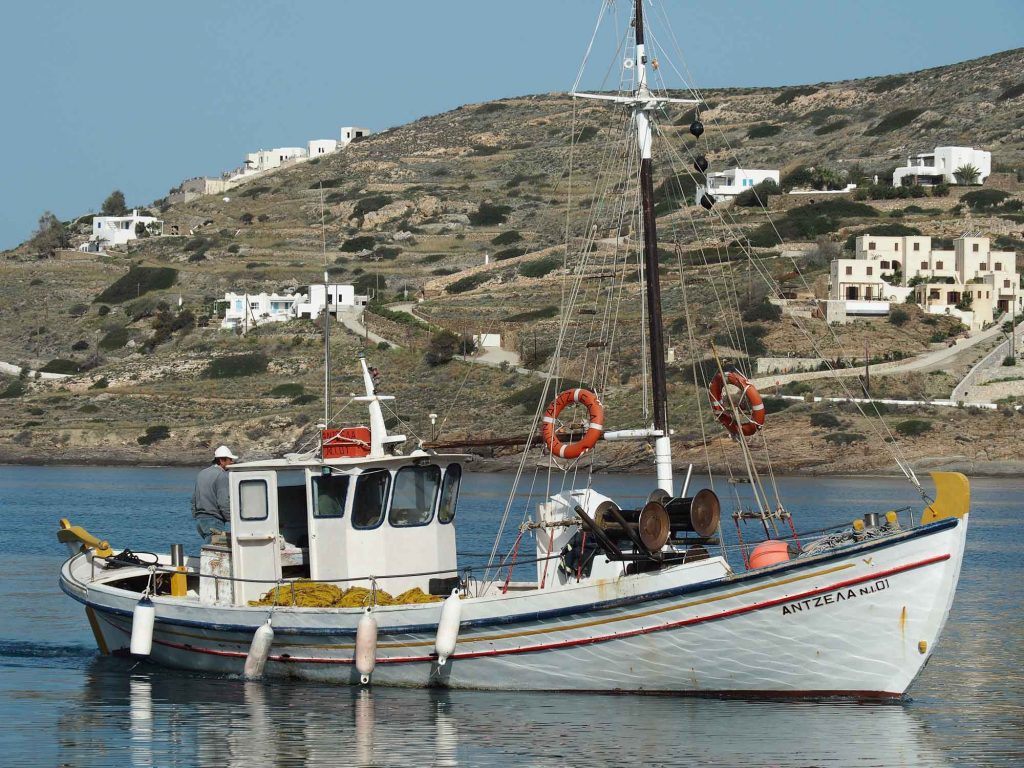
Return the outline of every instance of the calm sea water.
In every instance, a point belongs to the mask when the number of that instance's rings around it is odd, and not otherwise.
[[[622,695],[534,694],[339,688],[299,682],[244,683],[240,680],[180,673],[126,660],[98,657],[82,609],[58,591],[57,574],[63,552],[54,537],[58,517],[68,517],[118,546],[165,551],[173,541],[199,548],[187,510],[193,470],[0,467],[0,508],[5,530],[0,542],[0,764],[54,766],[428,766],[617,766],[621,765],[808,766],[1024,766],[1024,589],[1021,579],[1024,556],[1024,479],[975,480],[969,544],[958,595],[938,651],[904,703],[882,705],[841,702],[757,702]],[[906,482],[878,478],[796,479],[780,480],[782,496],[804,530],[848,520],[861,513],[919,504]],[[470,554],[488,551],[511,479],[504,475],[470,475],[464,487],[459,512],[459,550]],[[646,497],[652,480],[619,477],[599,487],[617,496]],[[517,523],[525,503],[516,502],[512,517]],[[731,509],[728,494],[719,489],[725,511]]]

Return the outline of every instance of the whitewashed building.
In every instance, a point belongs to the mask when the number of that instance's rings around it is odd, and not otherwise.
[[[297,317],[297,305],[308,297],[300,294],[261,293],[257,294],[227,292],[224,297],[225,313],[221,323],[221,329],[233,329],[240,328],[244,330],[273,322],[284,322]]]
[[[260,150],[246,155],[245,164],[246,173],[255,173],[280,167],[283,165],[307,159],[308,155],[307,149],[302,147],[282,147],[269,150]]]
[[[371,131],[366,127],[348,126],[340,128],[340,140],[339,145],[342,147],[346,146],[353,141],[370,135]]]
[[[696,200],[700,200],[706,192],[718,200],[727,200],[735,197],[744,191],[755,186],[763,181],[772,180],[778,185],[780,181],[780,175],[778,170],[755,169],[741,169],[737,167],[723,171],[710,173],[706,177],[707,185],[697,186],[696,195]]]
[[[335,152],[338,147],[338,141],[331,139],[322,139],[320,140],[309,140],[307,147],[307,158],[312,159]]]
[[[329,296],[330,312],[336,316],[340,312],[353,310],[365,306],[368,300],[366,296],[356,296],[353,285],[329,284],[315,284],[310,286],[308,294],[297,307],[297,316],[316,319],[324,309],[327,304],[327,298]]]
[[[92,232],[89,242],[82,247],[83,250],[93,250],[104,247],[122,245],[141,236],[160,236],[163,231],[163,221],[154,217],[139,215],[138,210],[134,208],[128,216],[94,216],[92,224]]]
[[[930,236],[882,236],[864,235],[857,238],[854,258],[835,259],[831,265],[829,296],[830,311],[838,320],[840,308],[843,316],[882,314],[882,303],[903,302],[913,295],[913,301],[930,313],[955,315],[971,328],[979,328],[992,321],[998,312],[1021,311],[1023,306],[1015,252],[992,251],[988,237],[965,236],[954,240],[954,250],[933,250]]]
[[[954,171],[965,166],[973,166],[979,174],[975,182],[982,185],[991,173],[991,152],[965,147],[947,146],[935,148],[932,152],[909,156],[906,166],[896,168],[893,174],[893,186],[900,186],[905,183],[932,185],[940,183],[958,184]]]

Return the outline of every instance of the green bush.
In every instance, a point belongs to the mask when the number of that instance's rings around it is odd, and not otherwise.
[[[497,235],[491,239],[491,243],[495,245],[507,245],[521,241],[523,239],[520,233],[515,230],[508,230]]]
[[[276,386],[267,394],[272,397],[295,397],[304,394],[304,385],[297,383],[285,383]]]
[[[68,374],[74,374],[80,372],[80,364],[73,360],[57,358],[49,361],[39,370],[45,373]]]
[[[906,75],[897,75],[882,78],[872,86],[870,90],[874,93],[885,93],[898,88],[910,82],[910,77]]]
[[[750,245],[757,247],[769,247],[779,244],[781,235],[782,241],[816,240],[820,236],[834,232],[842,226],[845,219],[854,218],[876,218],[879,214],[876,209],[866,204],[840,199],[833,199],[792,209],[776,221],[774,226],[770,222],[760,225],[749,236]]]
[[[578,143],[590,141],[598,135],[598,129],[594,126],[584,126],[577,135],[576,142]]]
[[[788,400],[780,397],[765,396],[763,400],[765,411],[768,415],[783,411],[795,404],[795,401]]]
[[[208,365],[203,374],[203,378],[215,379],[243,377],[266,372],[269,360],[264,354],[257,352],[225,356],[214,359]]]
[[[157,290],[166,290],[175,284],[178,273],[177,269],[166,267],[144,267],[136,266],[130,268],[128,273],[124,275],[112,284],[95,298],[93,303],[119,304],[146,293]]]
[[[880,120],[877,124],[865,131],[864,136],[879,136],[910,125],[913,121],[926,110],[923,108],[907,108],[893,111],[888,114]]]
[[[762,123],[753,126],[748,130],[747,137],[751,139],[768,138],[776,135],[782,132],[784,126],[775,124]]]
[[[511,406],[523,406],[529,409],[535,407],[546,390],[549,398],[553,400],[559,391],[563,391],[567,389],[587,388],[582,382],[574,379],[561,379],[558,383],[558,389],[554,389],[554,383],[549,389],[547,381],[541,381],[503,397],[502,403]]]
[[[360,236],[348,239],[340,246],[339,250],[346,252],[357,252],[367,250],[372,250],[375,246],[376,242],[375,237],[367,235],[368,236]]]
[[[123,348],[129,342],[130,334],[128,328],[116,328],[108,332],[98,343],[99,348],[106,351],[112,351]]]
[[[823,125],[816,129],[815,128],[814,134],[820,136],[836,132],[850,125],[850,120],[842,119],[837,121]]]
[[[447,258],[448,254],[440,253],[435,254],[429,254],[422,257],[419,261],[423,264],[427,265],[439,262]]]
[[[523,247],[512,247],[496,252],[492,257],[494,261],[500,261],[518,257],[524,255],[527,251],[527,249]]]
[[[438,366],[450,362],[456,354],[472,354],[477,347],[471,336],[459,336],[448,330],[441,330],[432,337],[424,359],[429,366]]]
[[[1006,367],[1011,367],[1016,365],[1016,359],[1013,355],[1008,355],[1003,358],[1002,365]]]
[[[170,429],[164,425],[157,425],[148,427],[145,434],[137,438],[137,443],[144,446],[150,445],[170,437]]]
[[[358,200],[352,213],[350,218],[361,218],[368,213],[376,211],[393,202],[393,198],[387,195],[380,194],[369,196]]]
[[[497,205],[484,201],[479,204],[477,211],[469,215],[470,223],[475,226],[496,226],[505,223],[512,210],[511,206],[503,205]]]
[[[95,381],[88,389],[104,389],[109,387],[109,380],[104,376]]]
[[[303,394],[292,398],[290,402],[291,404],[300,406],[309,404],[318,400],[319,396],[312,394]]]
[[[910,419],[895,424],[893,428],[896,432],[905,436],[916,436],[932,430],[932,422],[928,420]]]
[[[788,105],[798,97],[810,95],[817,93],[819,89],[815,86],[802,86],[784,89],[774,100],[775,104],[781,106]]]
[[[782,393],[789,395],[803,395],[813,391],[813,387],[807,381],[790,381],[782,387]]]
[[[778,195],[781,191],[777,183],[771,179],[767,179],[752,187],[746,189],[736,196],[734,204],[740,207],[757,207],[766,206],[771,195]]]
[[[858,433],[846,432],[836,432],[825,436],[824,439],[828,442],[843,446],[852,444],[861,441],[865,439],[864,435]]]
[[[271,187],[263,185],[259,185],[251,187],[237,193],[237,197],[257,198],[266,193],[271,191]]]
[[[745,310],[741,315],[743,322],[770,321],[776,321],[782,318],[782,308],[766,300]]]
[[[888,321],[895,326],[900,327],[906,324],[910,320],[910,315],[904,310],[900,308],[895,308],[890,311]]]
[[[966,193],[961,198],[961,202],[964,203],[974,210],[988,210],[996,207],[1010,196],[1008,192],[994,189],[981,189]]]
[[[561,258],[552,256],[520,264],[519,269],[519,274],[524,277],[537,278],[542,277],[563,266],[563,261]]]
[[[810,420],[810,426],[815,427],[833,429],[839,428],[841,424],[839,419],[831,413],[823,412],[811,413]]]
[[[491,279],[492,275],[485,271],[469,275],[453,282],[446,287],[446,292],[452,294],[456,294],[469,291],[481,285]]]
[[[20,397],[27,392],[27,386],[21,379],[15,379],[8,384],[3,390],[0,390],[0,398],[7,399]]]
[[[471,156],[489,156],[497,154],[502,151],[500,146],[482,144],[471,144]]]
[[[508,316],[503,319],[504,322],[523,322],[535,320],[552,318],[558,316],[559,310],[557,306],[553,305],[548,305],[534,310],[531,310]]]
[[[1024,94],[1024,82],[1022,82],[1005,89],[996,99],[996,101],[1005,101],[1016,98]]]

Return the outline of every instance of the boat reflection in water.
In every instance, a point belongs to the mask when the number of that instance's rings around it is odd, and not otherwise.
[[[620,765],[627,752],[630,764],[663,765],[695,761],[702,765],[784,765],[949,766],[920,719],[904,705],[837,702],[781,701],[775,702],[600,694],[504,694],[497,692],[379,688],[359,689],[280,681],[249,683],[234,679],[197,677],[142,666],[129,676],[108,660],[99,659],[90,666],[81,706],[71,706],[61,722],[68,764],[81,765],[83,743],[101,739],[106,747],[96,763],[130,754],[132,766],[219,765],[242,768],[258,765],[449,766],[512,764],[533,766]],[[100,713],[121,710],[126,704],[131,710],[120,731]]]

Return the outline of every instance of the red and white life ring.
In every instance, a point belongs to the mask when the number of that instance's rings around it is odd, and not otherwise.
[[[708,391],[713,413],[728,431],[734,435],[741,431],[744,436],[750,436],[757,432],[764,424],[766,414],[762,398],[755,386],[738,371],[733,370],[726,373],[726,378],[729,384],[741,390],[737,405],[737,410],[741,417],[746,417],[742,424],[738,424],[728,403],[723,401],[724,380],[721,373],[716,374],[709,384]]]
[[[599,399],[593,392],[583,389],[570,389],[562,392],[549,404],[542,418],[542,437],[551,453],[562,458],[575,459],[594,447],[603,434],[604,411]],[[588,409],[588,430],[580,440],[568,443],[562,443],[555,434],[555,427],[558,416],[564,408],[573,403],[583,404]]]

